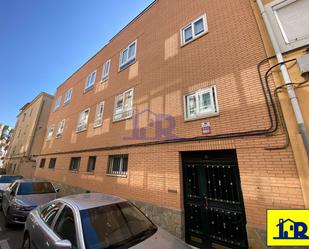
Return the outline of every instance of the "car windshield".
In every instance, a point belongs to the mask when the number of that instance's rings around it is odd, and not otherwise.
[[[50,182],[22,182],[19,187],[17,195],[25,195],[38,194],[51,193],[55,193],[55,190],[53,186]]]
[[[20,176],[9,176],[4,175],[0,176],[0,183],[11,183],[15,181],[16,180],[17,180],[21,178]]]
[[[133,246],[146,239],[156,232],[157,230],[156,226],[140,211],[134,206],[128,202],[123,202],[116,204],[94,208],[80,211],[83,230],[85,245],[86,249],[125,248]]]

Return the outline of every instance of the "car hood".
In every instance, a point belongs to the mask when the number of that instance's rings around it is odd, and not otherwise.
[[[184,243],[184,242],[160,228],[158,228],[157,232],[147,239],[136,245],[130,248],[137,249],[143,249],[147,248],[158,249],[186,249],[191,248],[190,246]]]
[[[5,191],[6,189],[6,188],[10,186],[10,183],[0,183],[0,191]]]
[[[15,198],[16,203],[20,205],[29,206],[38,206],[46,203],[52,200],[56,199],[56,193],[49,193],[47,194],[42,194],[24,195],[17,195]]]

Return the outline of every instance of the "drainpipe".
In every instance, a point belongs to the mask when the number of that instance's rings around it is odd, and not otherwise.
[[[307,153],[307,157],[309,158],[309,138],[307,130],[304,121],[303,117],[298,101],[295,91],[291,83],[292,83],[286,66],[284,63],[280,65],[280,69],[287,89],[288,94],[293,110],[297,123],[299,131],[302,137],[303,142]],[[261,0],[256,0],[265,24],[272,44],[278,61],[278,63],[280,63],[284,62],[284,59],[279,46],[274,32],[271,25],[263,4]]]

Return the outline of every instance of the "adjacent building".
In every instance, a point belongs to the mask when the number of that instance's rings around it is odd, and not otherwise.
[[[7,152],[13,131],[12,127],[8,126],[9,125],[0,124],[0,168],[3,168],[4,164],[3,162]]]
[[[254,1],[232,0],[210,1],[198,0],[157,0],[120,31],[110,42],[58,87],[53,102],[41,153],[37,160],[36,177],[48,179],[61,184],[63,194],[96,191],[118,195],[129,199],[142,209],[155,222],[193,245],[205,248],[214,243],[236,248],[261,248],[265,242],[266,209],[277,209],[302,208],[308,207],[300,174],[291,145],[286,144],[287,137],[273,93],[276,87],[272,76],[266,83],[263,77],[270,67],[268,48],[264,40],[265,32],[261,35],[262,21]]]
[[[25,104],[20,110],[18,115],[14,134],[5,158],[5,166],[8,173],[21,175],[26,178],[33,177],[36,164],[36,157],[40,154],[43,142],[44,142],[46,130],[46,126],[53,100],[53,96],[43,92],[29,103]]]

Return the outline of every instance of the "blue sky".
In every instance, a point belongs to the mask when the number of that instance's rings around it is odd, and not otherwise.
[[[105,0],[0,0],[0,122],[14,126],[19,109],[26,103],[30,101],[42,90],[53,95],[58,86],[101,48],[119,31],[131,20],[154,0],[115,0],[111,1]]]

